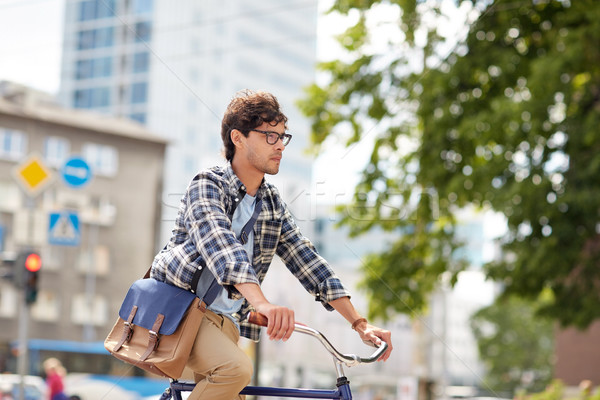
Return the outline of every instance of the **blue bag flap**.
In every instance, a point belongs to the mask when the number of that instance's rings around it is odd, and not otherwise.
[[[164,320],[159,330],[158,334],[170,335],[174,333],[188,308],[192,302],[196,297],[193,293],[151,278],[147,279],[141,279],[134,282],[127,293],[119,311],[119,316],[126,322],[134,305],[138,307],[137,311],[132,322],[135,325],[151,330],[158,315],[159,314],[164,314]]]

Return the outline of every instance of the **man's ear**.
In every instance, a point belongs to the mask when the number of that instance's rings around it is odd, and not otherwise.
[[[233,142],[234,146],[239,147],[242,143],[242,136],[243,136],[242,132],[236,129],[233,129],[230,134],[231,136],[232,144]]]

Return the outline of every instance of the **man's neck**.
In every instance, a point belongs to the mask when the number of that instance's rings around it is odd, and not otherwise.
[[[231,163],[233,171],[243,184],[246,188],[246,193],[251,196],[255,196],[262,182],[264,177],[264,173],[262,173],[253,168],[249,168],[247,165],[243,165],[242,161],[237,161],[235,156]]]

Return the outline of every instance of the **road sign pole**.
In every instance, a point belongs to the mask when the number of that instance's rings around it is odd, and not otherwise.
[[[24,289],[20,287],[19,292],[19,309],[18,338],[18,346],[17,369],[18,373],[20,376],[18,400],[25,400],[25,385],[24,383],[25,377],[28,373],[28,332],[29,312],[29,308],[25,302]]]
[[[30,313],[30,309],[25,300],[24,284],[19,290],[19,295],[18,295],[20,307],[19,312],[18,339],[18,349],[17,370],[20,377],[18,400],[25,400],[25,385],[24,381],[29,369],[28,360],[28,329]],[[26,206],[28,210],[27,239],[28,244],[32,244],[34,237],[34,223],[35,201],[33,197],[27,195],[26,200]],[[21,265],[15,265],[15,268],[25,268]]]

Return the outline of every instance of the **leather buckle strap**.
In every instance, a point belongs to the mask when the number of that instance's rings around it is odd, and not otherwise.
[[[158,314],[156,319],[151,330],[149,330],[149,334],[148,345],[144,354],[140,357],[140,361],[145,361],[156,348],[159,342],[159,337],[158,333],[163,322],[165,318],[163,314]]]
[[[123,333],[120,340],[117,343],[113,349],[113,352],[117,352],[121,348],[123,344],[131,339],[133,332],[133,328],[134,326],[132,322],[136,313],[138,308],[137,306],[133,306],[131,311],[128,317],[127,321],[124,322],[124,326]]]

